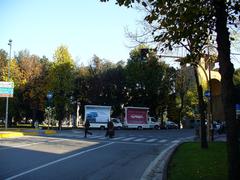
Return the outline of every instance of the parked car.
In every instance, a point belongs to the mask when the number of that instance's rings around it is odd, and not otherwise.
[[[214,133],[216,133],[221,134],[225,132],[225,123],[221,123],[214,121],[213,120],[213,125]]]
[[[123,124],[122,124],[120,119],[116,118],[111,118],[112,123],[113,122],[115,129],[122,129],[123,128]]]
[[[166,129],[178,129],[178,125],[174,122],[170,121],[166,121],[165,124]]]

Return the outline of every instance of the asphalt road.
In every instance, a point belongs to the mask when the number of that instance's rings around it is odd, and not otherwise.
[[[140,179],[151,162],[165,149],[171,145],[194,135],[192,130],[144,130],[140,131],[134,130],[120,130],[116,131],[116,137],[112,139],[104,137],[106,131],[92,130],[93,135],[86,138],[83,137],[83,130],[63,131],[55,135],[49,136],[27,136],[18,138],[0,139],[0,179],[60,179],[105,180],[136,180]]]

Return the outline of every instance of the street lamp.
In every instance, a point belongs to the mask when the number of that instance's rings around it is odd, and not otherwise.
[[[9,52],[10,50],[9,54],[8,67],[8,83],[10,79],[10,65],[11,55],[12,41],[10,38],[8,44],[10,47],[10,48]],[[9,101],[7,96],[6,99],[6,109],[5,124],[5,129],[9,128],[8,127],[8,105]]]

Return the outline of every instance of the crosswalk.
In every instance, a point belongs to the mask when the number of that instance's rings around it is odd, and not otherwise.
[[[110,139],[104,135],[90,135],[85,138],[84,139],[83,134],[58,134],[54,136],[56,136],[66,138],[74,138],[84,140],[103,140],[110,141],[127,142],[144,143],[158,143],[156,144],[165,143],[177,143],[181,141],[181,139],[165,139],[158,137],[160,138],[154,138],[150,136],[148,137],[130,136],[117,136],[113,138]]]

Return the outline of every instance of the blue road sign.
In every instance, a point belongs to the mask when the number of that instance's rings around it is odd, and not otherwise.
[[[210,91],[208,90],[206,90],[204,94],[206,98],[207,97],[210,97]]]
[[[0,97],[13,97],[13,92],[14,92],[13,88],[4,87],[0,87]]]
[[[49,91],[47,94],[47,96],[48,100],[52,99],[53,95],[53,93]]]

